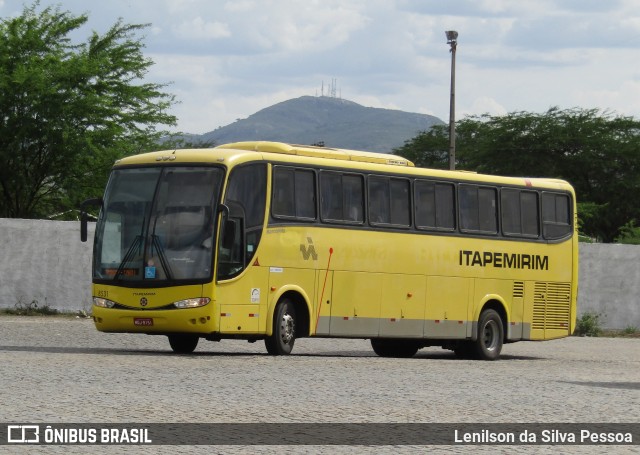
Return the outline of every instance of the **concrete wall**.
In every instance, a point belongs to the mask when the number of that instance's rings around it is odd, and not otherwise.
[[[0,307],[12,309],[17,303],[28,304],[34,300],[40,305],[46,305],[66,312],[91,311],[90,273],[94,225],[90,224],[89,241],[83,244],[79,238],[79,222],[68,222],[33,220],[0,219]],[[578,314],[588,311],[600,312],[603,316],[603,327],[621,329],[631,326],[640,328],[640,246],[603,244],[580,244],[580,266]]]
[[[53,308],[67,312],[91,311],[91,263],[92,247],[95,224],[90,224],[89,239],[85,244],[80,241],[80,222],[74,222],[12,219],[0,219],[0,307],[13,308],[17,304],[27,305],[36,300],[39,306],[47,305]]]
[[[603,328],[622,329],[628,327],[640,328],[640,246],[636,245],[606,244],[580,244],[579,282],[578,301],[578,315],[590,311],[603,314]]]

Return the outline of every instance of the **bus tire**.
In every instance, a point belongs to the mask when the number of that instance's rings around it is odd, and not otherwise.
[[[480,360],[496,360],[499,356],[502,348],[504,337],[504,330],[501,317],[494,309],[487,309],[481,313],[478,324],[478,337],[474,344],[475,350],[475,357]]]
[[[286,355],[290,354],[293,348],[295,341],[296,320],[295,311],[293,304],[290,299],[285,299],[278,303],[274,313],[272,335],[265,338],[265,345],[268,353],[272,355]]]
[[[419,345],[416,343],[411,341],[377,338],[371,338],[371,344],[374,351],[378,356],[385,357],[408,358],[413,357],[419,349]]]
[[[199,339],[198,335],[178,334],[173,335],[168,335],[169,342],[172,349],[175,353],[186,354],[192,353],[196,349]]]

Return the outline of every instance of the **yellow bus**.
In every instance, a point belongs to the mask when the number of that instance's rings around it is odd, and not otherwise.
[[[174,352],[192,353],[201,338],[213,341],[227,339],[264,340],[268,354],[289,355],[298,337],[370,338],[373,350],[380,356],[410,357],[425,346],[441,346],[464,358],[493,360],[499,357],[503,344],[523,340],[542,340],[569,336],[575,328],[578,262],[575,194],[568,182],[552,179],[499,177],[466,172],[418,168],[404,158],[393,155],[269,142],[239,142],[206,149],[160,151],[125,158],[115,163],[103,198],[84,201],[81,231],[84,241],[87,235],[86,207],[94,203],[100,207],[95,234],[93,261],[93,318],[99,331],[166,335]]]

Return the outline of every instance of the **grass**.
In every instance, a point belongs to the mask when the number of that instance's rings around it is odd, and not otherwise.
[[[608,329],[602,330],[601,337],[618,338],[640,338],[640,329],[633,326],[629,326],[624,329],[620,330]]]
[[[577,319],[576,324],[575,335],[580,336],[597,337],[601,335],[603,330],[601,326],[601,320],[602,314],[591,311],[588,311],[584,313]]]
[[[601,337],[616,338],[640,338],[640,328],[633,326],[628,326],[622,330],[616,329],[604,329],[601,325],[604,314],[591,311],[587,311],[578,318],[575,331],[573,336]]]
[[[0,310],[1,314],[27,316],[45,316],[58,315],[59,311],[47,305],[39,305],[38,301],[34,299],[30,303],[25,303],[20,300],[15,304],[13,308],[5,308]]]

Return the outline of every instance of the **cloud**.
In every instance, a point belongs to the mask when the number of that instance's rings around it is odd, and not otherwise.
[[[602,107],[633,115],[640,114],[639,75],[633,58],[640,47],[640,11],[635,0],[457,0],[451,3],[440,0],[141,0],[111,0],[107,2],[87,2],[83,0],[65,0],[60,8],[77,14],[90,13],[87,28],[103,32],[121,16],[126,23],[152,23],[144,33],[145,52],[155,63],[147,78],[155,82],[175,82],[166,89],[182,101],[172,112],[178,116],[180,130],[196,133],[207,132],[287,98],[318,93],[322,83],[336,78],[341,96],[365,105],[432,114],[447,120],[449,107],[450,53],[443,31],[453,29],[459,32],[456,66],[456,97],[459,115],[521,111],[544,111],[551,106],[572,107]],[[0,13],[5,17],[21,10],[23,0],[0,0]],[[60,0],[40,0],[43,8]]]
[[[172,31],[176,38],[189,41],[194,40],[203,40],[208,41],[231,37],[231,32],[228,24],[216,21],[206,21],[199,16],[188,21],[183,21],[180,25],[172,27]]]

